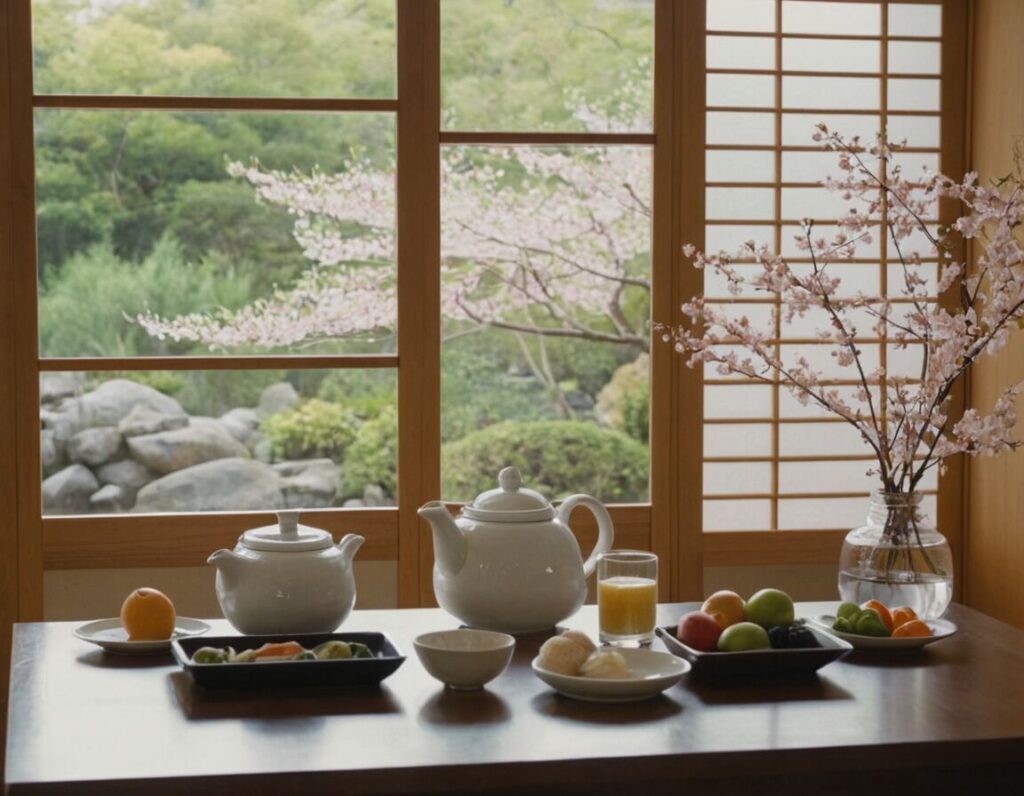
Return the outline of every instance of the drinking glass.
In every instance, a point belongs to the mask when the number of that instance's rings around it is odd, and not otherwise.
[[[602,643],[615,646],[634,647],[645,646],[653,642],[656,619],[658,558],[651,552],[627,551],[609,551],[598,558],[597,574],[599,624],[599,638]]]

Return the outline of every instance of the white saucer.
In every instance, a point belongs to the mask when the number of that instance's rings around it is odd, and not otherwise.
[[[539,678],[558,692],[569,697],[586,701],[611,703],[639,701],[654,697],[677,683],[691,667],[689,662],[669,653],[644,649],[615,649],[624,656],[633,676],[625,679],[605,679],[563,675],[541,668],[536,657],[530,665]]]
[[[931,629],[933,635],[922,637],[877,637],[848,633],[833,629],[832,625],[835,621],[835,615],[821,615],[811,618],[814,623],[835,636],[848,642],[857,650],[875,652],[908,652],[918,650],[925,646],[949,637],[957,632],[957,626],[948,620],[940,619],[932,619],[924,620]]]
[[[129,641],[119,618],[110,618],[91,622],[76,628],[73,632],[77,638],[97,645],[108,651],[123,654],[151,654],[170,651],[170,639],[151,641]],[[210,625],[200,620],[179,616],[175,620],[175,627],[172,638],[181,638],[203,634],[210,630]]]

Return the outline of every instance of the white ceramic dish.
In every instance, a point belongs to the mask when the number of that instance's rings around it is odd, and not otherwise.
[[[933,636],[923,637],[876,637],[847,633],[833,629],[832,625],[835,621],[835,615],[818,615],[811,620],[828,632],[847,642],[857,650],[875,652],[908,652],[918,650],[928,645],[949,637],[957,632],[957,627],[951,621],[940,619],[925,620],[933,632]]]
[[[152,654],[170,651],[170,639],[154,641],[130,641],[118,617],[90,622],[75,629],[74,634],[77,638],[97,645],[108,651],[123,654]],[[200,635],[210,630],[210,625],[200,620],[179,616],[175,620],[174,638],[179,638]]]
[[[429,674],[454,690],[477,690],[503,673],[511,660],[515,645],[514,637],[504,633],[473,629],[461,628],[453,630],[432,632],[420,635],[414,641],[414,648],[422,664]]]
[[[652,698],[678,683],[682,676],[692,668],[688,661],[666,652],[629,648],[617,649],[627,661],[632,677],[625,679],[602,679],[563,675],[541,668],[536,657],[531,663],[532,669],[539,678],[558,692],[569,697],[586,701],[613,703],[638,701]]]

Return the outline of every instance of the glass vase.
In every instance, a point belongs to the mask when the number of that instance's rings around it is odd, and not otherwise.
[[[909,606],[922,618],[937,618],[944,613],[953,596],[953,564],[951,551],[947,541],[920,512],[921,495],[914,493],[893,493],[877,492],[872,496],[866,524],[849,532],[845,538],[840,556],[838,586],[842,601],[860,604],[870,599],[877,599],[888,607]]]

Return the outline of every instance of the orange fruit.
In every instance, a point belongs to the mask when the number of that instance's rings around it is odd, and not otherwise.
[[[892,637],[927,637],[933,635],[930,627],[923,621],[919,619],[913,619],[898,626],[892,633]]]
[[[745,617],[745,603],[741,596],[732,591],[722,590],[710,595],[702,606],[701,611],[712,616],[723,630],[734,624],[744,621]]]
[[[881,617],[883,622],[888,630],[892,633],[894,626],[894,620],[888,608],[878,600],[871,599],[861,605],[861,609],[874,609]]]
[[[170,599],[160,591],[153,588],[144,587],[135,590],[126,598],[122,606],[120,617],[129,639],[133,641],[149,641],[169,639],[173,634],[176,616],[174,605]]]
[[[916,612],[908,606],[903,606],[892,609],[891,613],[894,629],[899,627],[907,622],[918,618]]]

